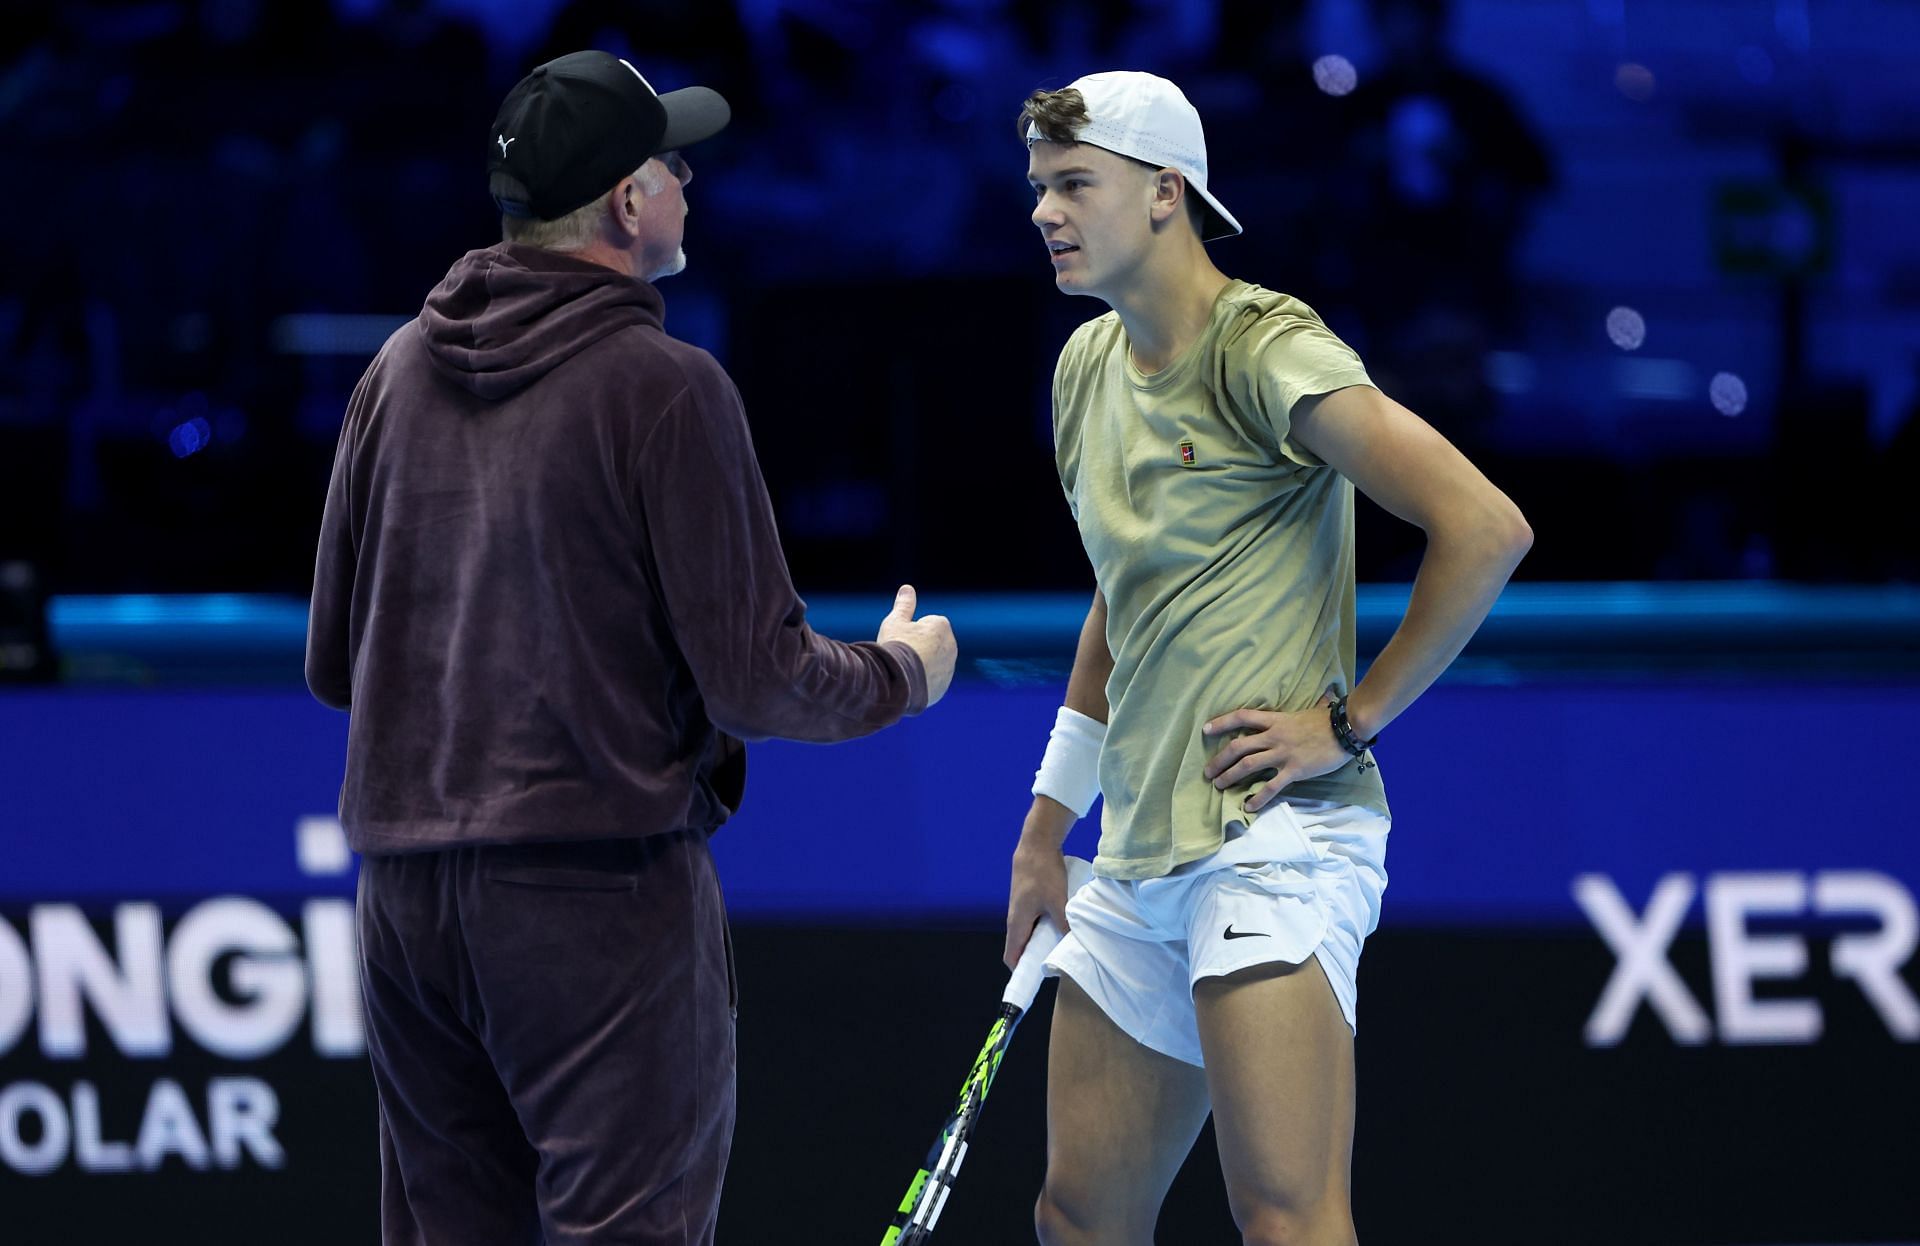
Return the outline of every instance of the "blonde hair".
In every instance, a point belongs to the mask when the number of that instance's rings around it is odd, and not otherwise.
[[[502,234],[505,241],[520,243],[558,252],[570,252],[584,249],[592,242],[599,228],[605,206],[603,194],[562,216],[551,220],[502,214]],[[652,196],[664,190],[670,175],[650,158],[631,174],[645,196]]]

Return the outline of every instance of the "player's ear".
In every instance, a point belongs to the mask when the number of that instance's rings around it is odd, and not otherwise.
[[[1154,173],[1153,196],[1151,208],[1151,218],[1155,226],[1161,226],[1184,210],[1184,198],[1186,191],[1184,177],[1178,172],[1170,168],[1163,168]]]

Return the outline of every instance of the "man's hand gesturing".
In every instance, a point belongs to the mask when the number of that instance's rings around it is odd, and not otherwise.
[[[949,620],[942,615],[928,615],[916,620],[917,594],[912,585],[903,585],[898,591],[893,609],[882,621],[877,638],[879,642],[899,641],[911,647],[920,658],[925,670],[929,708],[941,699],[950,685],[957,660],[957,645]]]

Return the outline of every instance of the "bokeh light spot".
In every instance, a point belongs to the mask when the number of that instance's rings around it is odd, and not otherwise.
[[[1332,54],[1319,57],[1313,64],[1313,77],[1318,88],[1327,94],[1335,96],[1344,96],[1352,92],[1357,85],[1357,71],[1351,62],[1343,56]]]
[[[1714,375],[1709,384],[1709,397],[1717,411],[1728,417],[1738,416],[1745,410],[1749,397],[1746,385],[1738,375],[1723,371]]]
[[[212,432],[209,422],[203,417],[196,417],[174,427],[168,436],[168,445],[176,457],[183,459],[203,449],[210,443]]]
[[[1652,99],[1656,91],[1656,81],[1653,72],[1644,65],[1628,62],[1617,66],[1615,77],[1616,88],[1629,100],[1642,103]]]
[[[1624,350],[1637,350],[1644,344],[1646,337],[1646,322],[1639,312],[1629,307],[1620,306],[1614,308],[1607,316],[1606,325],[1608,336],[1614,344]]]

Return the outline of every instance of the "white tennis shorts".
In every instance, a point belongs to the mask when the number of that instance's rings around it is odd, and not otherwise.
[[[1095,878],[1071,896],[1066,910],[1070,931],[1047,960],[1048,969],[1069,975],[1122,1030],[1144,1045],[1192,1065],[1205,1067],[1191,989],[1198,980],[1273,962],[1301,964],[1311,955],[1319,961],[1350,1029],[1355,1028],[1357,968],[1363,941],[1376,927],[1387,878],[1383,864],[1390,821],[1367,809],[1321,801],[1281,801],[1260,812],[1249,826],[1230,824],[1228,841],[1210,857],[1184,864],[1165,877],[1134,881]]]

